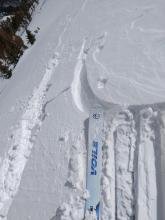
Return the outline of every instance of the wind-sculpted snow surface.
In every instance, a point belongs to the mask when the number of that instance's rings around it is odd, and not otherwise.
[[[74,71],[74,77],[71,86],[71,91],[74,103],[79,110],[88,114],[90,110],[93,106],[97,107],[101,107],[106,110],[108,109],[113,112],[114,111],[116,111],[121,108],[120,106],[112,103],[110,103],[100,99],[93,91],[88,80],[88,72],[86,62],[88,55],[89,51],[93,49],[91,48],[86,46],[87,42],[86,38],[83,42],[80,52],[77,58],[77,62]],[[100,45],[95,48],[94,46],[94,52],[96,49],[96,52],[101,45],[99,44]]]
[[[137,219],[154,220],[158,219],[157,210],[157,204],[158,196],[157,189],[158,185],[156,176],[158,171],[156,165],[156,160],[158,160],[156,152],[156,144],[154,144],[160,140],[155,140],[155,133],[157,128],[159,131],[159,124],[155,122],[159,119],[156,112],[160,109],[159,105],[153,105],[156,110],[155,112],[146,106],[125,106],[112,104],[100,99],[94,92],[92,89],[88,79],[88,69],[86,63],[91,48],[86,46],[88,40],[84,40],[82,47],[78,56],[76,66],[74,72],[74,76],[71,88],[73,100],[76,106],[80,111],[88,113],[92,106],[97,106],[102,107],[106,113],[105,123],[106,121],[105,138],[103,149],[103,163],[101,183],[102,187],[101,196],[102,205],[101,214],[101,220],[128,220]],[[102,70],[107,71],[102,63],[97,60],[96,56],[100,51],[104,44],[105,35],[99,39],[92,55],[95,62]],[[79,202],[81,201],[81,213],[83,213],[84,205],[83,207],[85,197],[79,197],[79,201],[75,198],[73,199],[76,211],[79,206]],[[72,205],[66,207],[70,207],[68,213],[72,213]],[[76,218],[83,219],[83,217],[75,215]],[[76,219],[69,217],[71,214],[66,216],[69,219]],[[62,220],[65,214],[60,216]],[[79,172],[81,172],[81,167],[79,167]],[[85,219],[89,219],[87,215]],[[96,218],[94,215],[92,218]]]
[[[106,115],[110,115],[106,119],[108,125],[105,134],[106,138],[105,143],[103,146],[103,169],[101,182],[102,186],[102,202],[101,219],[107,220],[111,220],[115,219],[120,220],[124,219],[131,220],[135,218],[148,220],[153,219],[153,220],[157,219],[157,191],[156,168],[156,158],[155,149],[154,138],[155,129],[152,128],[154,123],[158,126],[155,119],[157,116],[156,112],[153,112],[151,108],[148,109],[144,106],[134,106],[130,107],[133,114],[128,110],[129,107],[115,105],[116,113],[108,111],[114,105],[101,100],[95,95],[90,86],[87,76],[88,71],[85,62],[87,55],[85,48],[85,44],[83,44],[75,71],[75,77],[72,84],[72,95],[76,105],[79,110],[88,112],[91,106],[101,106],[107,112]],[[94,61],[104,70],[104,66],[97,60],[96,55],[99,51],[97,48],[93,54]],[[159,104],[156,109],[159,110]]]
[[[87,143],[88,127],[87,118],[92,107],[101,107],[105,114],[102,152],[101,191],[101,220],[165,220],[165,214],[165,123],[165,82],[165,52],[164,5],[163,1],[136,1],[99,1],[77,0],[63,1],[43,0],[32,22],[32,27],[39,30],[35,45],[25,53],[16,69],[15,76],[5,85],[4,90],[0,89],[0,99],[2,103],[0,110],[0,128],[1,146],[5,145],[3,150],[7,152],[0,162],[0,219],[18,220],[32,219],[39,220],[84,220],[84,214],[85,200],[91,195],[86,190]],[[39,143],[35,143],[38,150],[33,159],[29,158],[36,139],[44,141],[46,155],[51,154],[51,164],[49,168],[45,156],[41,157]],[[35,184],[33,165],[26,171],[25,167],[28,162],[37,166],[35,171],[39,176],[40,190]],[[41,164],[46,167],[41,172],[40,168]],[[10,136],[10,144],[5,140]],[[87,212],[85,219],[90,220]],[[23,107],[15,103],[20,103],[24,103]],[[49,117],[44,121],[47,115],[49,110]],[[96,216],[89,216],[95,220]],[[27,92],[23,91],[25,85]],[[50,167],[51,173],[47,172]],[[30,97],[25,104],[25,100]]]
[[[82,101],[81,92],[82,89],[85,89],[81,83],[81,76],[83,69],[84,64],[87,54],[85,52],[85,48],[86,40],[84,40],[79,54],[77,58],[77,61],[74,72],[74,77],[71,87],[72,96],[75,103],[75,104],[80,111],[84,111],[84,109]]]

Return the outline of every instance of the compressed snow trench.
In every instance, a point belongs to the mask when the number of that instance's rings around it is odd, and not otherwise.
[[[156,116],[156,112],[155,112],[150,108],[145,110],[141,111],[140,116],[140,142],[138,152],[138,168],[137,175],[138,173],[137,182],[137,211],[138,209],[137,216],[136,216],[138,220],[142,219],[147,220],[156,220],[157,218],[157,195],[156,174],[155,162],[154,141],[155,137],[154,132],[154,130],[152,126],[154,122]]]
[[[115,147],[115,161],[116,183],[116,218],[119,220],[125,219],[130,220],[134,218],[135,213],[134,204],[135,206],[134,189],[134,157],[136,136],[135,125],[133,118],[133,115],[128,111],[124,111],[126,112],[121,112],[117,117],[116,121],[117,125],[116,131],[114,132],[115,144],[114,149]]]

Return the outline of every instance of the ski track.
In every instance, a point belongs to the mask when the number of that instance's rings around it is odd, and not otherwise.
[[[127,110],[124,111],[119,113],[116,117],[114,122],[116,125],[116,129],[114,133],[114,138],[115,157],[116,189],[116,218],[119,220],[125,219],[126,220],[131,220],[133,219],[135,210],[134,209],[134,202],[135,204],[134,197],[134,177],[134,159],[135,145],[136,137],[135,124],[133,119],[133,115]]]
[[[28,103],[27,107],[22,116],[18,124],[18,128],[16,130],[13,135],[12,142],[11,146],[5,158],[1,163],[0,172],[0,219],[4,219],[6,217],[12,201],[18,190],[23,172],[31,152],[32,148],[34,144],[35,137],[41,126],[42,122],[45,118],[45,113],[44,106],[45,102],[46,94],[49,88],[49,82],[55,70],[59,64],[61,49],[62,39],[68,27],[67,21],[59,37],[57,45],[54,53],[52,57],[49,61],[47,66],[46,71],[38,87],[33,92],[33,94]]]
[[[111,116],[107,118],[104,132],[105,138],[103,146],[101,184],[101,220],[131,220],[135,218],[138,220],[157,220],[157,193],[154,142],[155,138],[155,131],[152,125],[156,121],[157,113],[151,108],[145,109],[141,108],[134,116],[130,110],[126,109],[119,111],[118,107],[115,114],[109,113]],[[63,38],[69,26],[76,18],[81,10],[83,12],[88,0],[84,0],[80,8],[72,19],[68,17],[68,21],[65,25],[59,37],[55,51],[47,66],[46,71],[40,84],[34,91],[22,116],[17,129],[13,135],[12,144],[4,160],[0,162],[0,220],[6,218],[9,209],[12,201],[18,190],[23,172],[31,152],[37,133],[41,127],[42,123],[45,118],[45,102],[46,94],[49,88],[49,82],[55,70],[61,61],[61,53],[63,49]],[[87,158],[86,145],[84,130],[82,130],[80,135],[72,138],[68,163],[68,177],[65,185],[68,189],[69,195],[65,202],[56,210],[56,220],[84,220],[84,213],[85,200],[89,195],[85,188],[86,186],[86,162]],[[88,113],[91,106],[100,106],[107,111],[108,108],[111,108],[111,104],[100,100],[93,92],[88,82],[87,75],[86,61],[88,53],[91,48],[87,48],[87,38],[84,38],[77,60],[74,70],[74,75],[71,87],[71,92],[74,103],[79,111]],[[96,66],[109,77],[116,78],[122,78],[128,80],[121,76],[115,76],[113,72],[109,73],[105,65],[98,60],[97,55],[103,49],[106,39],[107,33],[106,31],[94,41],[94,49],[92,55],[93,60]],[[144,30],[140,27],[140,31],[164,33],[160,30]],[[139,131],[136,125],[138,122],[133,119],[139,113]],[[141,83],[129,80],[132,84],[138,84],[139,88],[143,89]],[[85,219],[88,220],[95,220],[97,217],[89,215]],[[133,29],[137,19],[130,25]],[[137,165],[134,164],[137,159]],[[135,152],[138,152],[137,156]]]
[[[110,220],[115,220],[115,204],[116,200],[115,195],[115,158],[114,145],[114,141],[113,134],[115,126],[114,127],[112,121],[113,119],[112,118],[107,121],[109,121],[105,126],[105,141],[103,144],[103,159],[102,163],[103,165],[102,169],[101,184],[102,188],[101,191],[101,208],[101,220],[107,220],[112,219]]]
[[[64,35],[68,29],[72,21],[73,23],[80,11],[82,11],[86,5],[87,1],[83,1],[82,5],[73,18],[68,17],[63,29],[59,37],[57,45],[54,53],[52,57],[49,61],[47,66],[46,71],[40,84],[34,91],[32,96],[28,103],[27,107],[21,118],[20,122],[18,124],[18,129],[14,132],[12,140],[12,144],[5,158],[1,163],[0,172],[0,219],[5,219],[6,217],[13,199],[17,192],[21,181],[22,174],[27,162],[34,144],[35,138],[42,124],[42,122],[45,118],[45,102],[46,94],[49,88],[49,82],[55,70],[61,61],[61,55],[64,48],[62,44]],[[63,214],[62,215],[61,219],[69,219],[69,214],[66,214],[68,209],[74,209],[75,206],[77,206],[77,210],[81,210],[83,212],[82,205],[85,200],[81,201],[83,196],[85,198],[87,193],[83,191],[78,198],[77,193],[72,197],[70,199],[70,206],[63,204],[61,210]],[[76,176],[80,178],[77,179],[77,184],[73,188],[81,191],[82,187],[78,186],[82,184],[85,178],[82,171],[79,174],[80,169],[74,170],[74,167],[71,165],[71,167],[68,179],[68,183],[75,184],[75,180]],[[84,213],[76,212],[77,214],[72,210],[70,218],[75,219],[81,218],[77,216],[84,216]],[[84,49],[82,45],[82,49],[79,56],[80,56],[79,60],[83,61]],[[81,161],[82,157],[78,155],[82,153],[78,151],[77,152],[77,156],[80,160],[77,161],[77,165]],[[75,157],[70,160],[71,164],[76,163],[77,158]],[[71,148],[76,150],[76,144]],[[80,168],[85,167],[84,163]],[[85,39],[83,44],[85,47]],[[43,0],[43,5],[45,2]],[[80,148],[80,145],[77,146]]]
[[[67,178],[65,186],[68,187],[69,192],[69,198],[67,198],[67,202],[62,203],[60,207],[57,209],[56,214],[56,219],[59,220],[82,220],[84,219],[84,215],[85,199],[87,198],[88,194],[86,190],[85,189],[86,184],[85,180],[86,172],[86,153],[87,155],[85,144],[84,132],[82,131],[80,135],[80,136],[72,138],[72,144],[70,149],[70,153],[68,169],[68,178]]]
[[[152,123],[157,114],[150,109],[141,110],[135,114],[140,114],[140,139],[137,139],[137,133],[136,122],[133,115],[129,109],[123,109],[122,111],[105,119],[106,121],[104,132],[103,157],[102,163],[101,188],[101,220],[131,220],[135,218],[135,214],[138,220],[156,220],[157,210],[156,212],[157,196],[156,176],[155,163],[154,147],[153,145],[154,131],[152,131]],[[71,147],[70,154],[68,172],[68,177],[66,181],[66,186],[70,190],[68,201],[62,204],[58,209],[56,213],[57,220],[96,220],[96,216],[84,216],[84,212],[85,200],[89,195],[85,189],[86,161],[87,156],[85,139],[83,131],[80,136],[75,138]],[[134,151],[138,152],[138,162],[136,165],[137,157]]]
[[[103,147],[103,162],[101,182],[102,189],[101,192],[101,220],[130,220],[134,219],[136,214],[137,219],[139,220],[143,219],[148,220],[150,219],[155,220],[154,216],[156,216],[156,193],[157,189],[156,182],[155,158],[154,153],[153,142],[147,140],[147,135],[145,135],[145,130],[141,129],[140,131],[140,139],[137,135],[136,121],[134,121],[134,117],[142,113],[136,112],[135,116],[128,109],[120,106],[120,108],[117,108],[115,114],[110,113],[111,117],[107,119],[107,127],[105,131],[105,139]],[[102,108],[106,110],[110,108],[110,103],[107,103],[97,98],[90,87],[87,77],[88,72],[85,63],[87,58],[88,52],[91,48],[86,48],[87,41],[86,38],[83,42],[80,52],[77,58],[77,61],[74,72],[74,76],[71,88],[73,100],[78,109],[83,112],[88,112],[91,106],[102,106]],[[106,73],[107,71],[106,67],[97,59],[97,54],[101,51],[104,46],[106,36],[106,32],[102,35],[94,42],[94,50],[92,54],[93,60],[97,66]],[[150,151],[152,160],[151,170],[149,173],[149,166],[145,160],[150,160],[146,158],[147,153],[143,152],[144,151]],[[137,160],[137,156],[135,152],[138,152],[138,163],[136,168],[135,163]],[[143,209],[147,209],[145,219],[143,213]],[[141,162],[141,157],[146,165],[142,167]],[[143,145],[144,141],[146,143],[145,147]],[[151,183],[151,178],[153,181],[153,186]],[[148,181],[144,183],[143,179]],[[124,109],[120,111],[120,113],[118,109]],[[134,188],[138,185],[138,189]],[[96,219],[94,215],[92,219]],[[141,116],[140,121],[143,121]],[[141,107],[142,110],[145,107]],[[138,141],[140,145],[137,145]],[[81,220],[83,218],[77,218]]]
[[[137,216],[137,220],[142,220],[140,219],[149,220],[156,220],[157,218],[157,193],[156,178],[155,157],[154,146],[155,132],[152,125],[155,121],[156,116],[157,116],[156,112],[153,111],[152,108],[147,108],[149,109],[145,109],[140,112],[140,142],[138,152],[138,168],[137,172],[138,176],[137,181],[137,211],[138,209]]]
[[[160,191],[161,197],[159,199],[160,203],[158,204],[159,208],[159,211],[157,211],[159,215],[157,216],[160,216],[160,220],[161,218],[162,220],[165,215],[165,208],[164,210],[165,204],[165,192],[164,188],[165,182],[165,146],[164,148],[165,144],[165,113],[163,110],[160,115],[161,117],[160,135],[161,141],[160,140],[161,145],[161,149],[160,154],[161,154],[160,165],[160,180],[161,178],[160,185]]]

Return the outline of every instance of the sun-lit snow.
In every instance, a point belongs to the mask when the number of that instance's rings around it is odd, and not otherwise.
[[[29,29],[33,31],[39,28],[35,44],[24,53],[15,69],[13,76],[9,81],[0,80],[0,144],[1,148],[0,159],[0,219],[7,220],[83,220],[85,215],[84,211],[85,201],[91,194],[86,189],[86,176],[88,136],[88,119],[90,109],[94,106],[100,106],[104,112],[104,124],[102,154],[101,190],[100,194],[101,206],[101,220],[161,220],[165,219],[165,195],[164,191],[165,177],[165,125],[165,34],[164,15],[165,5],[162,0],[154,1],[148,1],[128,0],[124,1],[94,0],[73,0],[69,1],[57,0],[41,0],[34,14]],[[90,213],[86,213],[86,219],[96,219]]]

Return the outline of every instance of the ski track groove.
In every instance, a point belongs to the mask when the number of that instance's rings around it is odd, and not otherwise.
[[[116,201],[115,194],[115,159],[114,144],[114,140],[113,135],[114,129],[113,122],[112,124],[108,123],[109,124],[105,125],[106,129],[105,130],[105,141],[103,145],[103,163],[101,181],[102,186],[101,193],[102,197],[101,198],[102,205],[101,214],[101,220],[107,220],[112,219],[110,220],[115,220],[115,205]],[[112,119],[109,120],[112,122]]]
[[[52,57],[49,61],[47,66],[46,71],[38,87],[39,88],[34,89],[32,97],[29,101],[26,109],[22,116],[21,120],[19,122],[19,127],[14,133],[13,137],[12,144],[7,154],[1,163],[0,172],[0,220],[6,218],[12,201],[16,194],[19,188],[23,171],[25,167],[31,152],[34,142],[36,134],[39,130],[42,125],[42,122],[45,118],[44,113],[45,115],[45,111],[46,105],[50,102],[45,102],[46,94],[49,88],[49,82],[55,70],[59,64],[61,60],[60,56],[62,52],[63,48],[62,46],[63,38],[66,32],[72,23],[83,9],[88,1],[83,2],[80,8],[72,18],[68,17],[63,29],[59,37],[58,42],[56,46],[55,51]],[[68,90],[70,88],[66,88],[59,94],[57,96]],[[71,199],[75,202],[78,199]],[[56,97],[54,99],[50,100],[51,103]],[[45,2],[43,0],[43,5]]]
[[[133,193],[134,183],[133,179],[134,171],[134,157],[136,136],[135,125],[134,121],[133,116],[130,111],[126,110],[119,113],[114,120],[115,120],[116,128],[114,134],[115,142],[114,146],[115,150],[115,162],[116,184],[116,218],[119,220],[125,219],[128,220],[132,220],[134,216],[135,211],[134,208],[134,191]]]
[[[86,153],[87,155],[85,144],[84,132],[82,130],[80,136],[74,137],[72,137],[70,152],[68,167],[68,178],[67,178],[65,186],[67,187],[70,192],[70,196],[66,200],[68,201],[63,203],[62,203],[58,209],[57,208],[56,214],[57,220],[83,220],[84,218],[84,213],[85,199],[88,195],[85,189],[85,183],[86,185],[85,179],[86,171],[85,167],[86,161]]]
[[[137,197],[137,208],[138,212],[136,218],[137,216],[137,220],[141,220],[142,218],[146,220],[156,220],[157,218],[157,193],[156,178],[155,157],[154,146],[155,132],[153,128],[152,127],[153,122],[154,124],[155,118],[157,113],[152,110],[152,108],[147,108],[149,109],[145,109],[140,112],[140,142],[138,150],[138,175],[137,184],[138,188]]]
[[[103,167],[101,180],[102,186],[101,198],[102,202],[101,217],[102,220],[115,220],[117,215],[117,220],[131,220],[136,216],[137,220],[156,220],[156,194],[157,196],[156,180],[155,159],[153,142],[152,137],[154,140],[154,132],[150,123],[150,119],[146,122],[141,116],[140,123],[144,125],[145,129],[140,129],[140,138],[138,141],[137,138],[136,121],[135,123],[133,114],[127,109],[118,115],[115,115],[112,123],[112,127],[108,128],[105,133],[107,134],[103,148]],[[84,100],[83,96],[86,91],[90,93],[90,90],[85,87],[83,83],[84,77],[82,74],[87,74],[85,62],[87,58],[88,51],[85,47],[87,40],[85,37],[80,52],[77,58],[77,62],[74,71],[74,76],[71,87],[71,91],[74,103],[78,109],[82,112],[86,111],[90,107],[89,103]],[[97,55],[104,47],[106,36],[106,31],[101,37],[97,38],[94,44],[95,48],[92,55],[94,63],[105,73],[116,79],[120,78],[129,81],[132,86],[135,85],[144,90],[141,83],[121,76],[117,76],[113,73],[110,74],[105,65],[98,60]],[[76,214],[74,218],[71,214],[67,215],[66,213],[73,213],[77,208],[78,204],[75,198],[72,197],[72,202],[70,206],[69,203],[65,204],[65,209],[63,209],[63,214],[59,220],[80,220],[84,219],[83,216],[77,216]],[[126,147],[127,151],[126,155],[127,167],[123,167],[122,160],[118,160],[118,163],[115,162],[117,158],[122,156]],[[147,164],[146,160],[147,152],[151,148],[151,155],[152,162],[151,166],[152,172],[150,172],[150,164]],[[135,151],[138,147],[138,168],[134,162],[137,158],[133,158],[136,156]],[[78,193],[81,204],[81,209],[84,210],[83,203],[85,196],[80,199],[80,194]],[[148,87],[148,94],[161,89],[155,89]],[[144,201],[144,207],[139,211],[140,201]],[[95,97],[92,92],[92,88],[88,85],[91,91],[88,98]],[[96,96],[95,98],[96,102],[103,104],[102,107],[106,107]],[[137,194],[135,194],[135,188],[136,183],[138,187]],[[117,171],[118,170],[122,169],[124,170],[123,174]],[[137,203],[135,208],[135,196],[137,196]],[[117,184],[116,189],[116,194],[114,194],[115,190],[115,184]],[[136,182],[134,182],[134,177],[137,177]],[[117,203],[117,208],[116,210],[115,203]],[[143,105],[141,109],[146,108]],[[156,117],[154,112],[152,116]],[[82,151],[80,156],[80,158],[83,154]],[[123,191],[124,195],[120,196]],[[148,110],[144,110],[144,112],[148,112]],[[139,176],[134,176],[138,173]],[[143,146],[146,150],[144,152]],[[116,176],[115,173],[115,167],[116,168]],[[139,115],[139,112],[135,113]],[[146,181],[146,184],[142,181]],[[115,132],[117,136],[115,137]],[[143,209],[145,210],[143,214]],[[144,146],[145,142],[146,146]]]
[[[68,23],[67,21],[59,37],[58,42],[53,55],[51,59],[50,59],[46,68],[46,71],[38,87],[39,88],[34,89],[33,94],[28,103],[27,107],[24,112],[19,122],[19,127],[14,133],[11,146],[7,154],[3,160],[1,164],[0,171],[0,219],[4,219],[7,215],[9,209],[13,199],[17,192],[21,181],[22,174],[27,162],[34,144],[35,137],[37,133],[42,125],[42,122],[45,118],[44,113],[45,115],[45,102],[46,94],[49,89],[49,82],[55,70],[59,64],[61,49],[62,39],[68,28]]]

